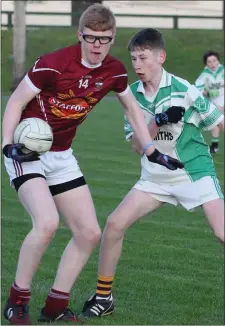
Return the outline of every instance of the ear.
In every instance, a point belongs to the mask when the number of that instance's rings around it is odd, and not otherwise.
[[[78,38],[80,42],[83,40],[82,35],[80,31],[78,31],[77,36],[78,34]]]
[[[114,33],[113,38],[110,44],[112,44],[110,45],[114,44],[115,40],[116,33],[115,35]]]
[[[160,64],[164,64],[164,63],[166,59],[166,52],[164,51],[160,51],[159,62]]]

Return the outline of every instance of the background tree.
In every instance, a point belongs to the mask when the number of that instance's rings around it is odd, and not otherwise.
[[[20,82],[24,76],[25,71],[26,49],[26,1],[14,1],[14,13],[13,36],[13,84],[12,86],[13,90],[15,89]]]
[[[79,19],[82,12],[89,6],[95,3],[102,3],[102,1],[100,0],[91,0],[83,1],[71,0],[71,22],[72,26],[78,26]]]

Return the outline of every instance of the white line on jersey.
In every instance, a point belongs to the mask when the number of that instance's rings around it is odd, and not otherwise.
[[[46,122],[48,123],[48,121],[45,108],[43,101],[43,99],[42,101],[39,93],[36,97],[39,104],[41,108],[42,113],[43,112]]]
[[[42,71],[51,70],[49,71],[54,71],[60,74],[62,73],[54,69],[48,68],[37,68],[36,70],[36,66],[37,62],[41,59],[39,59],[35,62],[32,72]]]
[[[125,76],[127,76],[127,74],[123,74],[119,75],[116,75],[111,77],[111,78],[115,78]]]

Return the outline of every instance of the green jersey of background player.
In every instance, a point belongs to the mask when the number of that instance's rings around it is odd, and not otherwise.
[[[220,62],[220,56],[218,52],[212,51],[207,51],[203,56],[203,62],[205,66],[203,70],[198,78],[195,83],[197,87],[202,93],[205,96],[213,103],[216,105],[219,110],[224,111],[224,66]],[[212,143],[210,147],[210,150],[212,154],[216,153],[219,149],[219,138],[220,130],[218,125],[211,130],[212,136]]]
[[[214,104],[208,101],[196,87],[188,82],[165,71],[162,67],[166,58],[163,37],[159,31],[150,28],[141,30],[131,40],[128,47],[131,55],[133,67],[140,79],[130,87],[145,115],[146,123],[151,123],[151,120],[157,119],[157,115],[171,107],[177,106],[186,109],[183,119],[176,124],[169,123],[162,125],[154,139],[155,148],[183,161],[185,169],[177,171],[168,171],[163,167],[151,164],[147,159],[130,125],[126,119],[125,126],[126,139],[131,140],[133,149],[142,155],[141,160],[142,170],[140,179],[134,186],[120,204],[108,218],[102,237],[98,270],[99,274],[96,292],[85,304],[81,316],[88,317],[102,316],[112,313],[114,309],[114,304],[111,292],[112,284],[119,258],[121,254],[124,235],[125,231],[136,221],[145,215],[154,211],[159,208],[165,203],[176,205],[180,204],[186,209],[190,211],[201,205],[210,225],[218,239],[224,242],[224,206],[223,195],[221,191],[209,149],[201,134],[200,129],[209,130],[216,125],[224,126],[224,117]]]

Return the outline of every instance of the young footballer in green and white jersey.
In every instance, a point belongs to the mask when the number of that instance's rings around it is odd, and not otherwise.
[[[220,62],[220,57],[218,53],[214,51],[209,51],[204,54],[203,60],[205,67],[198,78],[195,83],[196,86],[202,93],[205,96],[213,103],[223,112],[224,110],[224,66]],[[212,143],[210,149],[212,154],[218,152],[219,136],[220,131],[218,127],[212,128]]]
[[[223,114],[216,108],[216,106],[203,97],[196,87],[185,80],[169,73],[163,69],[162,77],[159,86],[158,91],[153,98],[149,98],[146,94],[143,82],[140,80],[131,85],[131,89],[144,113],[147,124],[155,119],[155,115],[167,110],[169,107],[178,106],[184,107],[185,111],[184,119],[176,124],[168,124],[161,126],[154,140],[155,147],[160,151],[180,160],[185,165],[184,169],[177,170],[172,173],[168,173],[165,169],[160,166],[156,166],[147,160],[146,155],[142,155],[141,161],[142,169],[142,178],[146,178],[153,182],[167,184],[177,184],[196,181],[207,176],[217,177],[211,155],[209,153],[209,149],[201,133],[201,129],[205,130],[209,130],[220,123],[224,118]],[[125,129],[126,139],[129,140],[134,133],[126,118],[125,119]]]
[[[224,126],[224,117],[214,104],[207,100],[195,86],[183,79],[166,72],[162,67],[166,57],[162,35],[158,30],[148,28],[140,31],[131,39],[128,46],[131,56],[133,67],[140,80],[130,86],[143,112],[150,131],[152,122],[156,121],[159,128],[156,135],[151,134],[155,148],[184,163],[184,169],[172,171],[148,161],[129,123],[125,120],[125,128],[126,138],[131,140],[132,148],[141,154],[141,164],[142,168],[141,177],[120,204],[111,214],[108,219],[102,236],[98,270],[99,274],[96,292],[85,304],[82,315],[86,317],[104,316],[114,312],[114,302],[111,290],[114,277],[121,252],[125,231],[136,221],[145,215],[154,211],[159,208],[165,203],[176,205],[181,204],[186,210],[192,210],[197,207],[201,206],[215,235],[224,243],[224,201],[209,149],[202,136],[200,129],[209,130],[217,125]],[[181,107],[185,112],[182,120],[178,119],[172,125],[167,118],[167,112],[173,112]],[[159,119],[165,110],[166,124]]]

